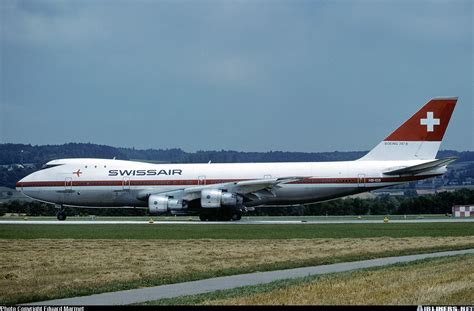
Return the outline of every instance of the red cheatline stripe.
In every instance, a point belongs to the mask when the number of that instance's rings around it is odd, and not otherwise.
[[[18,182],[16,187],[64,187],[65,185],[78,187],[97,186],[121,186],[125,185],[136,186],[188,186],[199,185],[201,181],[194,179],[190,179],[186,180],[99,180],[77,181],[45,181],[23,182]],[[405,182],[414,181],[431,177],[438,176],[439,174],[434,175],[415,176],[401,177],[386,177],[380,178],[376,177],[354,178],[310,178],[289,183],[287,184],[351,184],[364,183],[368,184],[375,183],[400,182]],[[207,185],[242,181],[243,179],[208,179],[205,184]]]

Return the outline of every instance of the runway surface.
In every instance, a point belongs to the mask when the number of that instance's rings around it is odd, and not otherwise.
[[[144,288],[92,295],[80,297],[60,299],[31,303],[27,305],[122,305],[147,302],[167,298],[205,293],[221,290],[268,283],[279,280],[331,273],[342,272],[359,269],[383,266],[429,258],[460,255],[463,254],[474,254],[474,249],[452,251],[415,255],[384,258],[327,265],[274,271],[253,273],[222,277],[189,282]]]
[[[90,224],[113,224],[162,225],[171,224],[194,225],[251,225],[274,224],[374,224],[383,223],[383,220],[365,220],[309,220],[308,221],[302,220],[247,220],[223,222],[217,221],[188,221],[154,221],[151,223],[148,221],[131,221],[125,220],[121,221],[105,220],[72,220],[68,221],[48,220],[0,220],[0,224],[39,225],[67,225]],[[442,218],[436,219],[418,219],[396,220],[389,220],[389,223],[442,223],[465,222],[474,222],[474,218]]]

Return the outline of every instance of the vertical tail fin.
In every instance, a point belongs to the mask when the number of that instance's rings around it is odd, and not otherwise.
[[[442,140],[458,98],[455,97],[451,98],[436,98],[431,100],[409,119],[375,147],[367,154],[359,160],[417,160],[434,159],[439,149]]]

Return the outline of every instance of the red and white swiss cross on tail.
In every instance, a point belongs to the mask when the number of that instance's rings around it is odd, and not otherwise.
[[[438,151],[452,114],[458,99],[456,96],[451,98],[436,98],[431,100],[410,118],[381,142],[365,156],[359,160],[419,160],[434,159]]]
[[[445,132],[454,109],[458,98],[440,98],[431,100],[408,120],[401,126],[385,139],[385,141],[442,141]]]

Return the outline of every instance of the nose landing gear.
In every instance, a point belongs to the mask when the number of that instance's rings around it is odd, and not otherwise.
[[[63,205],[61,205],[59,210],[58,211],[56,215],[58,220],[62,221],[66,219],[67,216],[65,211]]]

